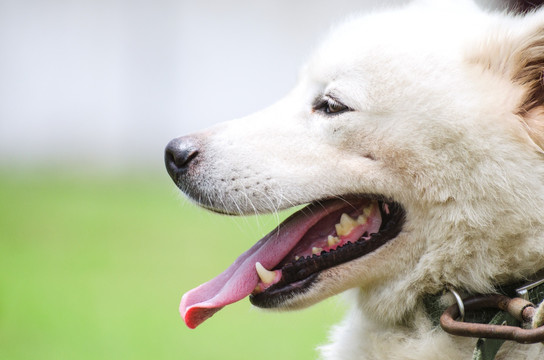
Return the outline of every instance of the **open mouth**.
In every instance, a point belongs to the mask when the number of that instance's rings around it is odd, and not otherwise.
[[[405,213],[400,204],[373,196],[351,197],[315,202],[296,212],[237,259],[230,267],[217,277],[184,294],[180,306],[180,311],[187,325],[193,329],[223,307],[249,295],[251,303],[260,307],[276,307],[288,299],[309,289],[322,271],[364,256],[374,251],[396,237],[402,229]]]
[[[255,305],[261,307],[273,307],[287,297],[302,292],[311,285],[319,272],[343,263],[353,260],[370,253],[398,235],[402,227],[404,219],[404,212],[398,203],[373,200],[367,198],[345,203],[346,206],[327,215],[309,229],[285,258],[271,270],[267,270],[259,263],[256,267],[260,280],[250,296],[250,301]]]

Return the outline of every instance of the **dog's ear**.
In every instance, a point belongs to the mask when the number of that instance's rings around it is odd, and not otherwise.
[[[521,41],[517,50],[512,59],[512,70],[511,75],[514,82],[522,87],[522,94],[521,101],[517,110],[517,114],[522,120],[526,126],[530,137],[541,149],[544,149],[544,46],[544,25],[534,30],[531,34]]]
[[[517,17],[509,22],[512,27],[504,26],[495,32],[492,38],[487,38],[484,44],[480,44],[478,51],[473,53],[470,60],[484,66],[487,69],[497,73],[502,77],[507,77],[508,81],[514,83],[521,91],[521,96],[514,112],[522,123],[531,139],[538,147],[540,151],[544,153],[544,12],[540,11],[525,17]]]

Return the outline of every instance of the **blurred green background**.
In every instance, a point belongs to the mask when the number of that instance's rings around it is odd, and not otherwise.
[[[275,216],[242,218],[226,217],[205,212],[184,200],[166,174],[78,174],[61,171],[4,171],[0,175],[0,359],[312,359],[316,357],[315,347],[326,341],[328,328],[343,315],[343,307],[337,299],[331,299],[301,312],[273,313],[255,309],[246,299],[223,309],[195,330],[187,329],[178,313],[178,304],[183,293],[220,273],[240,254],[276,225]]]
[[[315,359],[315,347],[326,342],[328,328],[342,317],[345,308],[336,297],[300,312],[270,313],[253,308],[247,299],[227,307],[193,331],[186,328],[177,310],[182,294],[222,272],[231,262],[277,224],[276,217],[231,218],[208,213],[184,201],[163,167],[163,149],[170,139],[255,112],[281,98],[292,86],[302,65],[332,25],[355,13],[406,1],[340,0],[299,0],[235,1],[213,0],[95,1],[1,0],[0,11],[0,360],[95,359],[263,359]]]
[[[222,121],[242,117],[270,105],[290,90],[302,65],[330,26],[356,11],[375,7],[381,3],[374,0],[337,0],[331,8],[330,1],[301,0],[235,1],[213,0],[93,1],[1,0],[0,5],[0,217],[0,360],[36,359],[315,359],[315,347],[325,342],[330,325],[340,320],[345,308],[334,298],[306,310],[289,313],[270,313],[253,308],[247,299],[223,309],[195,330],[188,330],[177,311],[182,294],[221,273],[235,258],[278,224],[276,216],[243,218],[224,217],[203,211],[183,198],[163,168],[163,149],[172,138],[207,128]]]

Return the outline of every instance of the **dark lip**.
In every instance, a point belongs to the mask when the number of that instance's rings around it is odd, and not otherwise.
[[[291,298],[299,294],[306,292],[317,279],[319,272],[315,272],[307,277],[293,283],[289,283],[278,286],[279,283],[274,285],[262,292],[257,294],[251,294],[249,297],[251,303],[256,306],[262,308],[274,308]]]
[[[371,236],[371,239],[347,244],[335,250],[310,257],[302,258],[297,261],[288,263],[281,266],[282,274],[282,279],[277,283],[260,293],[250,295],[250,300],[253,305],[264,308],[271,308],[275,307],[298,294],[306,292],[316,280],[320,272],[356,259],[364,256],[373,252],[398,236],[402,230],[405,220],[405,210],[398,202],[385,202],[382,197],[376,196],[369,196],[368,197],[380,200],[380,209],[382,213],[383,222],[379,232]],[[390,212],[387,215],[383,209],[384,202],[388,204]]]

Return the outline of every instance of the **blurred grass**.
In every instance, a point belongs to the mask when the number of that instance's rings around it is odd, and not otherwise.
[[[342,316],[343,309],[334,298],[300,312],[278,313],[263,312],[252,307],[247,299],[225,308],[195,330],[187,329],[177,311],[182,293],[221,273],[235,258],[276,225],[275,217],[235,218],[210,214],[182,200],[167,176],[152,178],[141,176],[85,176],[62,173],[12,172],[2,171],[0,175],[0,359],[261,359],[315,359],[315,346],[325,342],[328,328]]]

